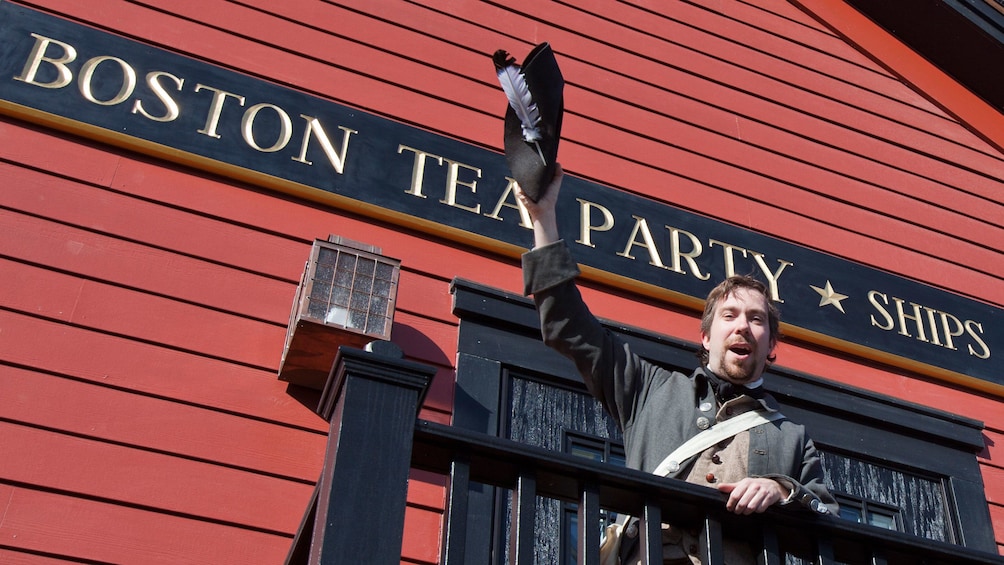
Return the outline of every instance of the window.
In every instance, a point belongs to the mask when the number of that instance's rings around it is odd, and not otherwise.
[[[967,419],[772,366],[765,384],[790,419],[805,424],[819,449],[829,485],[847,507],[844,518],[941,541],[960,543],[986,551],[997,552],[976,454],[983,449],[982,424]],[[465,281],[453,281],[454,312],[460,319],[454,425],[543,447],[611,461],[624,460],[614,447],[619,441],[618,430],[585,389],[571,362],[547,348],[540,340],[538,318],[531,300]],[[508,519],[508,495],[487,492],[477,499],[482,506],[470,513],[470,530],[484,536],[481,553],[468,550],[468,564],[505,563],[506,543],[501,533]],[[547,506],[538,504],[538,563],[574,563],[574,541],[566,533],[576,514],[558,504]],[[632,344],[634,351],[654,362],[689,373],[695,365],[696,344],[611,324],[610,328]]]
[[[836,497],[840,505],[840,517],[843,519],[896,531],[902,531],[902,521],[899,508],[873,502],[843,494],[837,492]]]

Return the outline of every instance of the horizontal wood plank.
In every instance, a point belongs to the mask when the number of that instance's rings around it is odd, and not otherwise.
[[[253,274],[226,266],[126,240],[7,210],[0,209],[0,231],[19,236],[0,239],[0,255],[23,262],[41,265],[83,277],[154,294],[276,324],[286,325],[296,289],[295,284]],[[310,249],[303,247],[298,255],[307,257]],[[127,209],[122,209],[124,216],[131,212]]]
[[[137,506],[186,515],[200,519],[266,530],[288,535],[294,534],[314,489],[314,484],[279,479],[269,476],[120,445],[23,426],[0,422],[0,433],[4,438],[5,449],[18,456],[0,458],[0,481],[30,485],[36,489],[69,492],[124,505]]]
[[[12,367],[0,365],[0,384],[4,392],[0,397],[0,417],[25,424],[137,448],[214,463],[301,481],[316,482],[321,468],[326,441],[325,435],[178,403],[168,399],[155,398]]]
[[[328,426],[315,412],[318,394],[291,396],[286,383],[277,380],[276,373],[192,354],[120,337],[7,311],[0,310],[0,325],[3,329],[3,337],[0,341],[0,360],[6,363],[19,365],[155,397],[167,398],[180,403],[248,416],[255,419],[326,433]]]
[[[982,464],[981,468],[986,495],[988,503],[1004,506],[1004,467]]]
[[[440,545],[442,522],[442,513],[426,509],[410,506],[406,508],[404,531],[402,558],[422,563],[433,564],[438,563],[440,551]]]
[[[109,563],[142,563],[146,565],[176,565],[180,563],[240,563],[246,565],[273,565],[283,561],[292,541],[291,537],[281,536],[225,525],[53,493],[0,484],[0,499],[5,502],[4,520],[0,524],[0,536],[9,550],[21,549]]]
[[[52,555],[48,553],[42,554],[3,548],[0,548],[0,561],[6,565],[67,565],[71,563],[79,563],[79,561],[61,558]]]
[[[310,248],[302,242],[277,236],[221,219],[209,218],[92,186],[60,179],[49,174],[0,162],[0,174],[11,181],[9,187],[0,198],[0,205],[27,213],[36,214],[80,228],[141,243],[208,261],[230,265],[255,273],[297,283]],[[143,182],[156,182],[157,167],[148,167]],[[231,200],[238,201],[242,192],[231,186]],[[30,137],[20,140],[24,144],[43,139]],[[40,152],[52,149],[39,147]]]
[[[0,293],[0,306],[119,335],[127,335],[142,340],[273,370],[278,368],[285,336],[285,325],[269,324],[169,299],[103,283],[79,278],[29,265],[0,259],[0,272],[20,290],[16,293]]]

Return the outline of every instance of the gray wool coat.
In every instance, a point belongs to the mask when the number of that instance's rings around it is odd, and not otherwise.
[[[589,391],[618,423],[623,432],[628,466],[651,473],[670,452],[701,431],[698,422],[702,417],[714,422],[717,405],[704,369],[699,368],[689,375],[659,367],[632,353],[630,346],[605,329],[589,311],[573,281],[580,272],[564,242],[532,250],[523,255],[524,292],[533,296],[540,316],[543,339],[551,347],[572,360],[582,376]],[[749,429],[748,471],[751,477],[768,477],[779,481],[794,493],[783,504],[797,501],[799,507],[812,508],[819,513],[836,512],[838,507],[825,486],[818,452],[802,426],[785,419]],[[696,456],[683,463],[670,477],[684,479]],[[761,401],[768,410],[779,410],[777,402],[768,395]]]

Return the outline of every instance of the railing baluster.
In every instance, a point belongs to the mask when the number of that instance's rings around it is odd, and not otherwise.
[[[703,549],[702,562],[709,565],[724,565],[724,553],[722,529],[720,521],[706,515],[704,523],[704,539],[705,541]]]
[[[599,565],[599,552],[600,534],[597,527],[600,520],[599,489],[595,484],[589,483],[583,486],[581,490],[578,504],[577,549],[577,565]]]
[[[442,565],[461,565],[464,561],[467,539],[468,508],[470,477],[470,465],[467,457],[463,455],[458,455],[451,464],[444,521],[444,532],[443,536],[440,561]]]
[[[513,492],[510,540],[510,565],[533,565],[533,556],[535,529],[536,477],[531,469],[524,469],[520,471],[515,490]]]
[[[640,529],[639,536],[640,545],[639,550],[643,565],[662,565],[662,544],[661,511],[659,506],[651,502],[645,502],[641,519],[638,525]]]
[[[783,555],[781,554],[777,534],[774,528],[765,525],[762,529],[762,548],[758,558],[758,565],[780,565],[783,561]]]
[[[832,545],[828,539],[818,538],[817,537],[818,557],[817,561],[818,565],[836,565],[836,561],[835,559]]]
[[[887,565],[888,562],[884,555],[883,551],[880,549],[874,549],[872,553],[871,565]]]

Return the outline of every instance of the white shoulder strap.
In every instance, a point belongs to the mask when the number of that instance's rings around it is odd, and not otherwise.
[[[666,457],[652,473],[664,476],[679,469],[681,463],[693,456],[718,443],[754,426],[785,418],[780,412],[768,412],[761,410],[752,410],[719,423],[701,432],[684,443]]]

